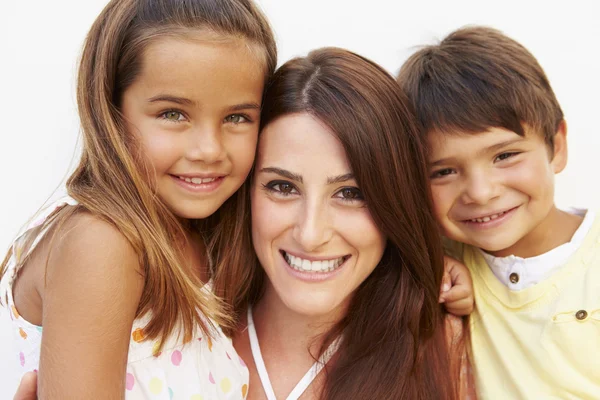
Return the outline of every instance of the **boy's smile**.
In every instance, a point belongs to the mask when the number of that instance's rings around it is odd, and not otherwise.
[[[527,258],[545,252],[550,244],[564,239],[557,233],[556,224],[566,218],[554,205],[554,174],[560,172],[566,164],[566,127],[563,123],[555,137],[555,151],[553,157],[541,134],[537,134],[526,127],[526,133],[524,137],[503,128],[492,128],[485,132],[473,134],[467,133],[443,133],[433,132],[428,135],[431,185],[436,217],[445,235],[452,239],[481,248],[497,256],[515,255]]]

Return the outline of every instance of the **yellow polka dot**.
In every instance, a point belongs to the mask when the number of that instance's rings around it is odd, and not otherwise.
[[[15,318],[20,318],[20,315],[17,310],[14,306],[11,306],[12,311]]]
[[[132,337],[135,342],[141,342],[144,340],[144,336],[143,331],[141,328],[137,328],[132,333]]]
[[[212,351],[212,345],[213,347],[212,341],[210,337],[207,338],[207,343],[209,351]]]
[[[227,378],[223,378],[220,383],[221,390],[225,393],[228,393],[231,389],[231,385],[232,387],[230,380]]]
[[[19,332],[20,336],[24,339],[27,339],[27,333],[21,328],[19,328]]]
[[[159,394],[162,392],[163,386],[163,382],[158,378],[152,378],[149,383],[149,389],[151,393],[155,394]]]
[[[247,394],[248,389],[248,385],[246,384],[244,384],[241,389],[242,390],[242,394],[243,398],[245,398]]]
[[[200,394],[195,394],[190,397],[190,400],[203,400],[203,396],[199,395]]]

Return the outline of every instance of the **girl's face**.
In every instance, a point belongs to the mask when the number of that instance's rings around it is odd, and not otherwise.
[[[253,163],[258,132],[260,109],[264,80],[264,66],[259,57],[250,50],[246,42],[238,39],[205,40],[191,38],[163,37],[148,45],[142,57],[142,68],[134,83],[123,93],[122,112],[128,125],[128,131],[138,139],[140,150],[153,171],[152,184],[161,200],[180,218],[198,219],[210,216],[238,189],[246,178]]]
[[[267,291],[274,290],[285,306],[297,313],[309,316],[327,315],[346,306],[353,292],[372,272],[382,257],[386,240],[374,223],[352,173],[342,145],[331,131],[318,120],[307,114],[293,114],[279,118],[265,127],[261,135],[252,191],[252,233],[255,250],[268,278]]]

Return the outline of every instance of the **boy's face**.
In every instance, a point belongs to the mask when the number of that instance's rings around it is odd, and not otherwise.
[[[553,157],[543,137],[525,126],[525,138],[504,128],[492,128],[480,134],[431,132],[428,136],[429,162],[434,208],[437,220],[445,235],[451,239],[481,248],[497,256],[519,254],[522,247],[527,245],[529,235],[537,229],[545,229],[542,223],[554,207],[554,174],[560,172],[566,164],[566,128],[563,122],[555,137],[555,151]]]

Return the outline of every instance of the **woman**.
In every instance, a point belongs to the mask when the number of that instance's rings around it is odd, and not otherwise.
[[[217,291],[236,306],[242,325],[233,337],[236,348],[251,370],[249,398],[392,399],[450,399],[459,397],[459,371],[463,353],[462,341],[448,346],[444,316],[437,300],[443,273],[443,252],[430,205],[424,152],[408,102],[392,77],[375,64],[346,50],[325,48],[285,63],[276,73],[269,86],[263,108],[261,135],[252,179],[245,184],[250,186],[252,238],[256,255],[245,245],[234,250],[248,249],[237,264],[231,261],[217,269],[230,276],[217,275]],[[247,273],[249,286],[226,285]],[[325,363],[326,373],[317,374]]]

